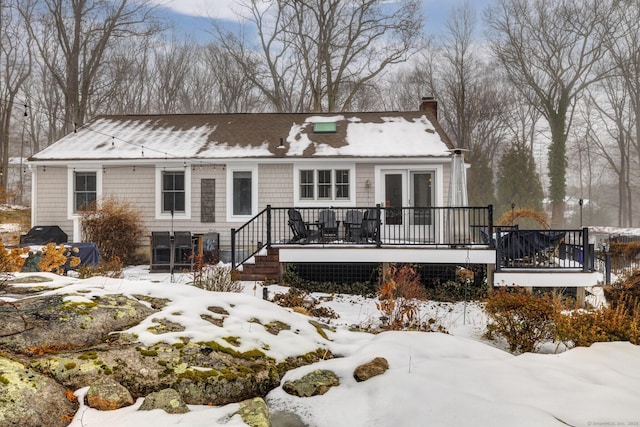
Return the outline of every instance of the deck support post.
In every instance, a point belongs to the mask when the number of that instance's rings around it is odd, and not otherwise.
[[[495,285],[494,282],[494,273],[496,269],[496,265],[494,264],[487,264],[487,283],[490,290],[493,290]]]
[[[578,304],[580,308],[585,308],[585,302],[586,294],[585,287],[577,287],[576,290],[576,299]]]

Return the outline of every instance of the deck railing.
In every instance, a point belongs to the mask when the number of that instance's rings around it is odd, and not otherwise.
[[[292,208],[268,206],[240,228],[231,230],[231,261],[234,268],[243,263],[266,247],[292,245],[340,246],[345,245],[369,247],[406,246],[441,247],[487,247],[496,249],[496,270],[532,268],[539,269],[567,269],[591,272],[602,267],[596,260],[594,246],[589,244],[589,235],[587,227],[580,230],[526,230],[510,227],[494,228],[492,206],[482,207],[433,207],[429,208],[395,207],[378,207],[334,207]],[[360,229],[350,227],[349,212],[358,211],[369,218],[364,220]],[[321,225],[322,212],[328,210],[335,215],[335,226],[327,229]],[[300,230],[291,223],[290,211],[297,211]]]
[[[584,272],[594,271],[595,267],[594,261],[595,257],[594,246],[589,244],[588,227],[580,230],[530,230],[518,229],[506,231],[498,226],[495,233],[496,246],[496,270],[529,268],[542,269],[578,269]]]
[[[486,246],[492,243],[488,236],[493,235],[493,206],[481,207],[384,207],[379,205],[374,207],[307,207],[293,208],[268,206],[240,228],[231,230],[231,260],[234,268],[256,254],[264,248],[273,245],[359,245],[380,247],[384,245],[419,246],[445,246],[449,247],[464,246]],[[321,221],[327,210],[335,217],[335,224],[331,227],[325,227]],[[289,210],[298,211],[300,220],[298,224],[292,224]],[[362,224],[353,223],[354,212],[359,212],[363,219]]]

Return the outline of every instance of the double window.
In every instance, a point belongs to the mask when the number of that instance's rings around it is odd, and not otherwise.
[[[350,177],[351,173],[350,169],[299,169],[299,196],[300,200],[309,201],[317,200],[322,201],[346,201],[350,200],[350,185],[351,181]]]

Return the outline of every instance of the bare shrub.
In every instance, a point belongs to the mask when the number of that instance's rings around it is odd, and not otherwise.
[[[514,353],[533,352],[540,343],[554,338],[554,322],[562,308],[559,298],[551,294],[535,295],[521,288],[510,288],[493,291],[487,299],[484,309],[490,319],[486,334],[488,338],[500,337],[504,338],[509,346],[509,350]]]
[[[235,277],[235,273],[229,264],[220,263],[213,265],[204,265],[200,264],[200,267],[197,267],[197,262],[194,271],[194,279],[191,283],[195,286],[202,289],[215,292],[243,292],[243,285]]]
[[[84,279],[96,276],[100,276],[112,278],[122,278],[123,265],[119,258],[116,256],[107,260],[101,259],[97,266],[82,266],[77,269],[78,275],[79,278]]]
[[[134,262],[139,243],[145,232],[142,224],[141,213],[126,202],[113,197],[103,199],[100,203],[95,203],[81,212],[81,224],[84,240],[95,243],[98,248],[101,257],[108,260],[118,257],[125,265]]]
[[[337,313],[331,308],[317,305],[321,302],[312,296],[309,292],[292,286],[287,293],[276,294],[273,298],[273,302],[283,307],[293,308],[297,312],[307,315],[322,318],[329,318],[334,319],[338,318]]]
[[[420,277],[416,270],[413,266],[405,264],[400,266],[395,265],[391,265],[386,275],[384,283],[378,288],[378,302],[376,302],[376,306],[383,315],[385,327],[392,330],[419,327],[419,321],[418,317],[419,309],[419,301],[424,301],[427,297],[427,292],[421,282]]]

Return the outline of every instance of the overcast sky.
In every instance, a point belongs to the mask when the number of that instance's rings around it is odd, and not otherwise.
[[[211,17],[224,20],[237,21],[237,16],[234,12],[239,8],[239,0],[150,0],[153,2],[168,9],[172,12],[183,16],[175,16],[175,21],[182,30],[188,32],[192,31],[199,32],[207,31],[207,19]],[[434,34],[441,30],[453,6],[461,3],[465,0],[423,0],[426,23],[425,30],[429,33]],[[470,4],[476,7],[479,22],[482,16],[482,11],[492,0],[468,0]],[[198,38],[198,34],[193,34]]]

